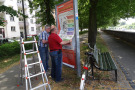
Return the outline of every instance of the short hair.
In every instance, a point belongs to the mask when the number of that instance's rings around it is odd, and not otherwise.
[[[50,28],[50,25],[46,24],[48,25],[45,25],[45,30],[48,28]]]
[[[50,31],[51,34],[55,29],[56,28],[52,28]]]

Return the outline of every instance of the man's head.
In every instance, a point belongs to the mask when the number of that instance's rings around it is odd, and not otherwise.
[[[45,28],[46,32],[48,32],[49,33],[51,28],[50,25],[46,25]]]
[[[50,32],[53,33],[57,34],[57,28],[53,25],[52,24]]]

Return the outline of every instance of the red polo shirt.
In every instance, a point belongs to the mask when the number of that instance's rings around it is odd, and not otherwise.
[[[62,40],[57,34],[53,33],[50,33],[52,34],[48,37],[48,41],[50,50],[57,50],[62,49],[62,45],[60,44],[62,41]]]

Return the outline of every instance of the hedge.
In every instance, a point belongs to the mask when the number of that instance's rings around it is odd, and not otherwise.
[[[0,61],[1,61],[6,58],[9,58],[17,54],[20,54],[20,46],[19,42],[16,41],[12,43],[6,43],[1,45],[0,48]],[[31,49],[32,49],[32,44],[26,44],[25,46],[26,50]]]

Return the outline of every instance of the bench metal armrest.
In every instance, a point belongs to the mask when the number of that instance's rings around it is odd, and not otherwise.
[[[98,54],[102,54],[100,53],[100,49],[97,48],[95,49],[90,46],[90,43],[82,43],[89,46],[88,47],[93,51],[96,50],[98,50]]]
[[[90,47],[90,43],[84,43],[82,44],[88,45],[88,46],[93,52],[94,48]]]

